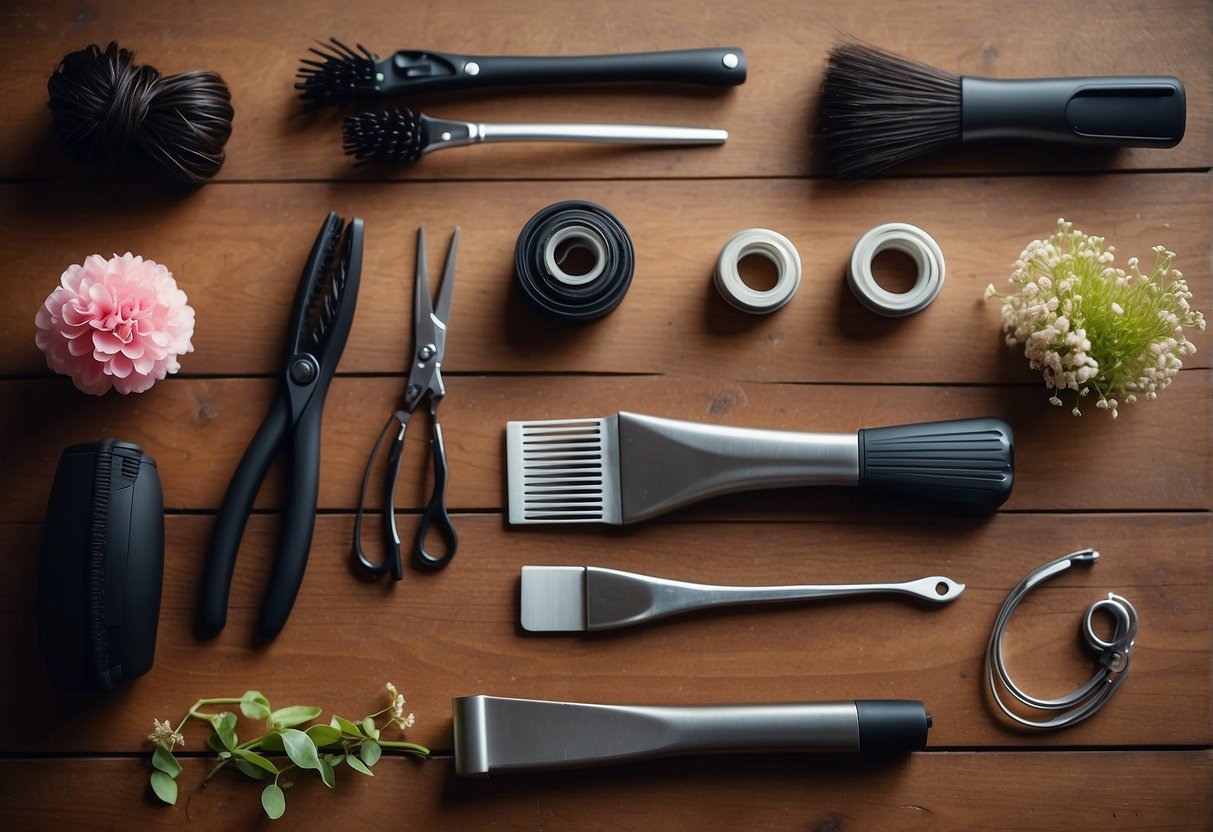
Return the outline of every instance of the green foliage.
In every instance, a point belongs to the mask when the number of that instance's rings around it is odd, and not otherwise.
[[[151,756],[150,786],[158,799],[170,805],[178,800],[177,778],[183,770],[171,749],[185,740],[180,731],[192,720],[205,722],[212,728],[205,741],[207,747],[218,755],[218,762],[202,782],[207,782],[229,764],[251,780],[268,781],[261,794],[262,808],[272,821],[285,813],[284,774],[294,769],[316,772],[329,790],[336,786],[336,769],[344,763],[364,776],[374,776],[370,768],[379,760],[385,748],[425,759],[431,754],[425,747],[401,740],[395,741],[382,738],[382,729],[411,725],[412,716],[402,717],[403,700],[393,686],[387,686],[392,698],[389,706],[356,722],[333,714],[328,724],[305,725],[321,716],[319,707],[297,705],[273,710],[268,699],[257,690],[246,691],[240,698],[199,699],[176,728],[157,720],[149,739],[157,744]],[[241,716],[264,723],[265,733],[241,743],[237,732],[238,716],[232,711],[207,712],[201,709],[213,705],[238,705]],[[377,718],[386,718],[382,726],[376,725]]]

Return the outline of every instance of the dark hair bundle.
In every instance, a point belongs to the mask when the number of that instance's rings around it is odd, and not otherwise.
[[[66,55],[48,80],[49,102],[62,149],[79,161],[94,162],[110,155],[133,153],[146,158],[174,179],[198,185],[218,172],[225,159],[223,147],[231,133],[233,113],[229,89],[217,73],[197,70],[164,77],[153,67],[135,65],[133,53],[112,42],[104,49],[95,44]]]

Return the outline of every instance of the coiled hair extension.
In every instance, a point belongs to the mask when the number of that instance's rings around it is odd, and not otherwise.
[[[229,89],[217,72],[198,70],[162,77],[156,68],[134,64],[134,54],[112,42],[103,50],[97,43],[64,56],[48,81],[49,103],[61,148],[78,161],[97,162],[108,156],[134,154],[147,159],[173,179],[199,185],[219,170],[225,159],[223,147],[231,134],[233,114]]]

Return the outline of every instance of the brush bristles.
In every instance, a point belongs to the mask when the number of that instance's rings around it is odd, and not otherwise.
[[[419,158],[423,150],[420,126],[420,116],[407,109],[379,113],[367,113],[346,117],[343,128],[343,147],[346,154],[355,157],[359,163],[372,162],[411,163]]]
[[[958,76],[857,43],[839,45],[831,52],[822,87],[819,122],[830,169],[841,178],[863,178],[900,163],[961,141],[961,81]]]
[[[304,58],[297,73],[299,80],[295,86],[308,108],[312,108],[351,101],[375,93],[376,56],[359,43],[353,49],[335,38],[331,38],[328,44],[320,43],[318,48],[312,47],[308,50],[320,60]]]

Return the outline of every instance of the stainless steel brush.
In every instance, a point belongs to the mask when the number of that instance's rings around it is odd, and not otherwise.
[[[343,129],[345,153],[362,162],[412,163],[427,153],[446,148],[494,142],[544,141],[681,145],[723,144],[728,138],[727,130],[650,125],[613,124],[475,123],[439,119],[404,109],[379,113],[366,113],[346,118]]]
[[[860,179],[907,160],[953,145],[986,140],[1014,140],[1125,147],[1174,147],[1185,135],[1185,88],[1178,79],[1166,76],[1147,76],[1011,79],[962,77],[858,43],[846,43],[832,50],[822,86],[819,121],[829,166],[837,176]]]
[[[709,497],[742,491],[791,486],[820,485],[846,486],[994,511],[1009,497],[1013,482],[1013,436],[1010,426],[996,418],[966,419],[867,429],[854,433],[810,433],[718,426],[623,412],[603,418],[508,422],[506,429],[509,522],[513,524],[552,523],[632,524]]]

